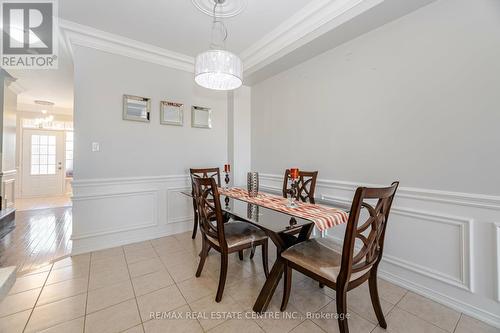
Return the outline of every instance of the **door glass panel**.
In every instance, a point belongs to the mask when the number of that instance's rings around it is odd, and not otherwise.
[[[66,177],[72,177],[73,175],[73,151],[74,137],[73,132],[68,131],[66,132],[65,153],[65,165]]]
[[[31,140],[31,175],[52,175],[56,174],[56,136],[52,135],[32,135]]]

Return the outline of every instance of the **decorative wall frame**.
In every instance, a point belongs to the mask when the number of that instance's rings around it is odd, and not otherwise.
[[[123,95],[123,119],[126,120],[145,122],[150,122],[151,103],[151,99],[149,98],[142,97],[130,95]]]
[[[183,126],[184,110],[184,106],[182,103],[178,103],[166,101],[160,101],[160,123],[166,125]]]
[[[212,112],[210,108],[197,106],[192,106],[191,111],[192,109],[191,116],[191,123],[192,127],[197,128],[204,128],[208,129],[212,128],[212,120],[211,118]]]

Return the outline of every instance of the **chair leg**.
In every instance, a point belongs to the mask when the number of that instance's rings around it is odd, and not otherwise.
[[[376,269],[370,273],[369,282],[369,287],[370,295],[373,307],[380,326],[385,329],[387,328],[387,325],[383,312],[380,302],[378,291],[377,278]]]
[[[252,246],[251,250],[250,259],[253,259],[255,254],[256,247],[254,246]]]
[[[268,242],[267,240],[263,243],[262,244],[262,260],[264,272],[266,279],[269,275],[268,258]]]
[[[199,255],[200,256],[200,260],[196,274],[196,278],[200,276],[204,266],[206,258],[208,254],[210,247],[208,243],[205,239],[206,238],[202,238],[202,249]]]
[[[228,263],[228,254],[226,253],[222,253],[221,256],[221,265],[219,281],[218,290],[217,289],[216,299],[215,299],[217,303],[221,301],[225,285],[227,275]]]
[[[192,235],[192,239],[195,239],[196,238],[198,223],[198,215],[195,210],[194,218],[194,222]]]
[[[337,290],[336,297],[337,313],[339,317],[338,322],[340,333],[347,333],[349,332],[347,319],[346,317],[347,313],[347,292],[341,288],[342,291]]]
[[[243,250],[241,250],[238,252],[239,260],[243,261],[244,257],[243,259]]]
[[[291,291],[292,279],[292,269],[289,265],[285,264],[284,273],[284,285],[283,296],[281,306],[281,308],[280,308],[282,312],[285,311],[288,303]]]

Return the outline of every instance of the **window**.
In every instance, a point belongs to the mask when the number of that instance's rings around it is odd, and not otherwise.
[[[73,175],[73,155],[74,137],[74,133],[69,131],[66,132],[65,151],[65,169],[66,177],[72,177]]]
[[[31,175],[54,175],[56,172],[56,136],[50,135],[32,135],[31,140]]]

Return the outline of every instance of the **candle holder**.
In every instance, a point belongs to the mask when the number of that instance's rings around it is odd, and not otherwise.
[[[247,188],[249,197],[256,197],[258,196],[259,184],[259,176],[257,172],[248,172],[247,177]]]
[[[295,179],[291,179],[291,187],[289,191],[288,190],[289,195],[288,200],[288,205],[286,205],[290,208],[297,208],[298,206],[296,202],[297,184],[297,180]]]
[[[225,188],[228,189],[229,189],[229,185],[230,181],[229,172],[225,172],[225,179],[224,177],[225,184]]]

